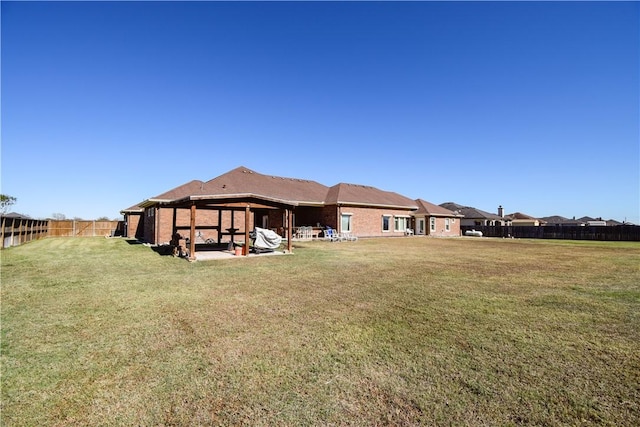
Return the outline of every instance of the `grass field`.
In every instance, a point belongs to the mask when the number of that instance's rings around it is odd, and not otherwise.
[[[124,239],[86,238],[45,239],[2,251],[1,326],[2,426],[183,426],[204,425],[293,426],[318,425],[473,425],[584,425],[640,426],[640,243],[480,239],[438,239],[416,238],[364,239],[349,243],[314,242],[296,245],[294,256],[258,257],[194,263],[159,255],[143,245],[131,245]]]

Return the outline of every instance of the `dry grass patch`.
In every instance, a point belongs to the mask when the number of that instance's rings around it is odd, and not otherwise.
[[[620,243],[480,239],[430,239],[417,237],[338,243],[316,242],[297,245],[294,256],[190,263],[156,254],[148,248],[118,239],[47,239],[2,251],[2,425],[476,425],[637,425],[640,421],[640,270],[640,245]]]

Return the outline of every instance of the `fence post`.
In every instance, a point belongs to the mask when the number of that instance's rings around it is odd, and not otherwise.
[[[2,241],[1,247],[4,248],[5,232],[6,218],[4,215],[2,218],[2,225],[1,223],[2,228],[0,232],[0,236]]]

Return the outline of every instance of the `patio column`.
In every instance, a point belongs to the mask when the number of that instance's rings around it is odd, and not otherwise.
[[[173,240],[173,236],[177,233],[177,209],[175,206],[173,209],[172,229],[171,237]]]
[[[246,256],[249,254],[250,236],[249,232],[250,222],[250,205],[247,205],[245,209],[245,243],[243,247],[243,255]]]
[[[191,205],[190,212],[191,213],[190,218],[190,236],[189,259],[191,260],[196,260],[195,251],[195,235],[196,213],[196,207],[195,203]]]
[[[292,217],[293,217],[291,209],[286,209],[287,225],[287,251],[292,254]]]

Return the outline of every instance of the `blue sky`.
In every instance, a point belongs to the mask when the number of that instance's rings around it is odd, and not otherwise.
[[[1,2],[2,139],[1,192],[18,198],[12,210],[41,219],[60,212],[70,218],[120,217],[119,211],[196,178],[206,181],[241,165],[265,174],[310,179],[329,186],[342,182],[364,184],[438,204],[450,201],[493,212],[502,204],[507,214],[518,211],[537,217],[554,215],[603,217],[640,223],[639,2],[37,2]]]

